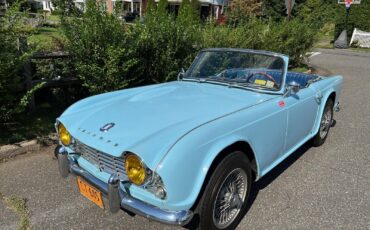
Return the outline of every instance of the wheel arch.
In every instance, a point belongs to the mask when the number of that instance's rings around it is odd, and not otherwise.
[[[258,165],[257,160],[255,156],[255,154],[251,146],[248,142],[243,140],[239,140],[227,146],[220,151],[219,152],[213,160],[203,181],[200,191],[196,200],[191,209],[194,210],[197,206],[204,193],[207,183],[218,165],[227,155],[235,151],[239,151],[243,152],[248,159],[251,165],[252,175],[252,181],[256,180],[258,177]]]
[[[331,99],[332,99],[333,103],[337,102],[336,101],[336,92],[334,91],[332,91],[329,95],[328,99],[326,100]]]
[[[323,112],[326,104],[329,99],[332,99],[334,104],[335,104],[337,97],[336,91],[333,89],[326,93],[322,100],[319,112],[318,114],[318,118],[316,122],[315,128],[313,134],[315,135],[319,130],[320,126],[320,122],[322,118]]]

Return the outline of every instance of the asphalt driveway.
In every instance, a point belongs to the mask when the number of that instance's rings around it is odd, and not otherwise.
[[[331,50],[319,50],[310,60],[314,65],[324,68],[329,72],[344,75],[344,86],[341,99],[342,111],[335,114],[336,125],[331,131],[326,143],[317,149],[306,144],[255,185],[252,196],[250,209],[237,229],[370,229],[370,53],[357,53],[349,51]],[[5,163],[0,163],[0,195],[7,197],[13,196],[27,200],[28,216],[31,228],[36,229],[157,229],[178,229],[149,221],[141,217],[132,217],[123,212],[113,215],[103,211],[79,194],[74,176],[64,180],[58,174],[57,163],[52,154],[54,148],[50,147],[42,150],[41,152],[22,156]],[[0,201],[0,229],[18,229],[19,218],[5,203]]]

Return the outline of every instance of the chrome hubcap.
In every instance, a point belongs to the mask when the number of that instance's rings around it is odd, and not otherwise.
[[[320,128],[320,136],[323,140],[327,134],[331,125],[332,121],[332,113],[330,109],[331,108],[326,108],[321,121]]]
[[[229,173],[225,180],[223,182],[219,190],[214,204],[213,213],[213,221],[217,228],[222,229],[227,227],[234,221],[241,209],[246,197],[247,187],[247,176],[244,170],[238,168]]]

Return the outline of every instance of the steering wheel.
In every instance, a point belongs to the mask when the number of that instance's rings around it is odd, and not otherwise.
[[[273,82],[274,84],[273,88],[274,86],[274,88],[278,88],[278,84],[274,78],[270,75],[262,72],[255,72],[257,73],[252,73],[251,75],[247,77],[246,81],[249,82],[249,79],[256,75],[261,75],[267,78]]]

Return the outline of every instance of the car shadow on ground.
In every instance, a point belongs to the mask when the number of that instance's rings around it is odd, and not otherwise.
[[[310,141],[309,141],[303,145],[294,152],[288,157],[279,164],[268,173],[259,180],[252,185],[251,192],[248,200],[247,207],[247,208],[244,215],[246,215],[256,199],[259,191],[265,188],[272,182],[277,178],[288,168],[293,164],[302,156],[312,147],[312,145]]]

